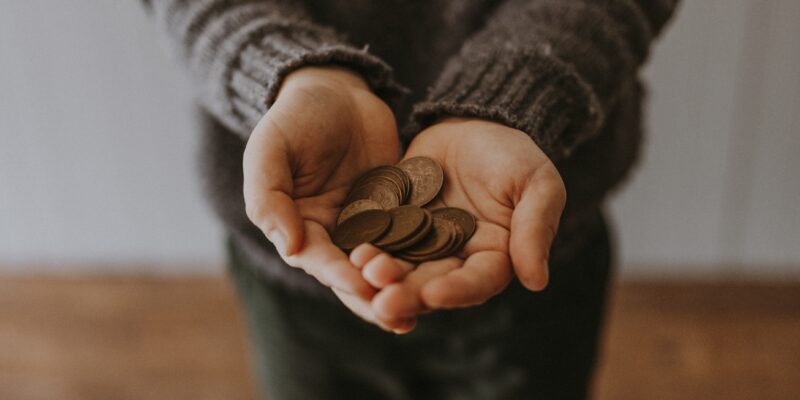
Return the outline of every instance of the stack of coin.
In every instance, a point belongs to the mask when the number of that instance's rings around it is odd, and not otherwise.
[[[476,221],[473,215],[462,209],[451,207],[430,210],[423,207],[435,199],[443,187],[444,177],[442,169],[434,160],[426,157],[415,157],[404,160],[395,166],[380,166],[368,171],[356,180],[337,219],[337,226],[332,235],[333,242],[344,250],[348,251],[363,243],[370,243],[398,257],[414,262],[421,262],[443,258],[457,253],[476,231]]]

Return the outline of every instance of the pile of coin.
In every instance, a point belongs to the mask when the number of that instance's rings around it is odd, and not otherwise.
[[[356,180],[337,219],[337,226],[332,235],[333,242],[342,249],[348,251],[363,243],[370,243],[400,258],[413,262],[421,262],[443,258],[457,253],[476,231],[476,219],[472,214],[459,208],[449,207],[430,210],[424,207],[437,197],[443,187],[444,175],[441,166],[432,159],[425,157],[415,157],[404,160],[395,166],[380,166],[368,171]]]

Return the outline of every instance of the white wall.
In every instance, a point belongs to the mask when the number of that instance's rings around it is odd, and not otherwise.
[[[151,270],[173,273],[203,270],[223,260],[220,231],[201,198],[194,170],[197,139],[193,125],[190,87],[179,66],[159,48],[154,29],[136,1],[74,0],[56,3],[51,0],[0,0],[0,269],[17,269],[24,265],[52,271],[83,264],[114,272],[132,264],[151,265]],[[625,273],[739,273],[772,274],[800,271],[800,156],[800,45],[800,2],[793,0],[754,1],[740,0],[688,0],[653,55],[654,62],[646,69],[652,90],[648,123],[650,129],[643,166],[612,207],[617,222]]]
[[[800,271],[800,101],[800,2],[793,0],[751,1],[743,0],[685,1],[676,21],[656,48],[646,74],[651,83],[648,125],[648,141],[642,168],[612,207],[619,222],[624,272],[646,272],[692,274],[773,274]]]
[[[137,1],[76,0],[57,2],[51,0],[0,0],[0,163],[0,264],[40,264],[37,268],[60,270],[63,264],[91,264],[113,269],[132,263],[152,264],[155,270],[163,263],[186,271],[221,261],[220,233],[203,202],[194,172],[197,137],[193,124],[190,85],[175,62],[158,46],[154,28]]]

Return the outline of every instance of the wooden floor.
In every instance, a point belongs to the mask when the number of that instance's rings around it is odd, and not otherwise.
[[[174,279],[136,278],[32,278],[0,277],[0,399],[6,400],[207,399],[255,399],[255,390],[247,368],[244,334],[232,290],[227,280],[210,278]],[[604,356],[596,384],[596,397],[601,400],[666,399],[743,400],[800,399],[800,284],[663,284],[631,283],[619,285],[614,292],[605,339]]]

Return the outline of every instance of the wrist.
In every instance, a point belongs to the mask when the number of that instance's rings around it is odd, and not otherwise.
[[[366,81],[360,74],[353,70],[345,67],[337,66],[305,66],[291,72],[285,76],[278,93],[289,88],[307,85],[316,85],[320,84],[333,85],[351,89],[370,90]]]
[[[475,117],[465,117],[459,116],[445,115],[439,117],[429,126],[419,132],[416,136],[435,136],[462,135],[467,132],[472,133],[478,133],[485,137],[503,137],[510,136],[520,138],[524,138],[535,144],[528,134],[515,128],[509,126],[497,121]]]
[[[486,126],[493,126],[514,129],[499,122],[487,119],[475,117],[468,117],[447,115],[443,115],[433,121],[429,127],[441,125],[458,125],[462,126],[466,125],[479,126],[481,125]]]

